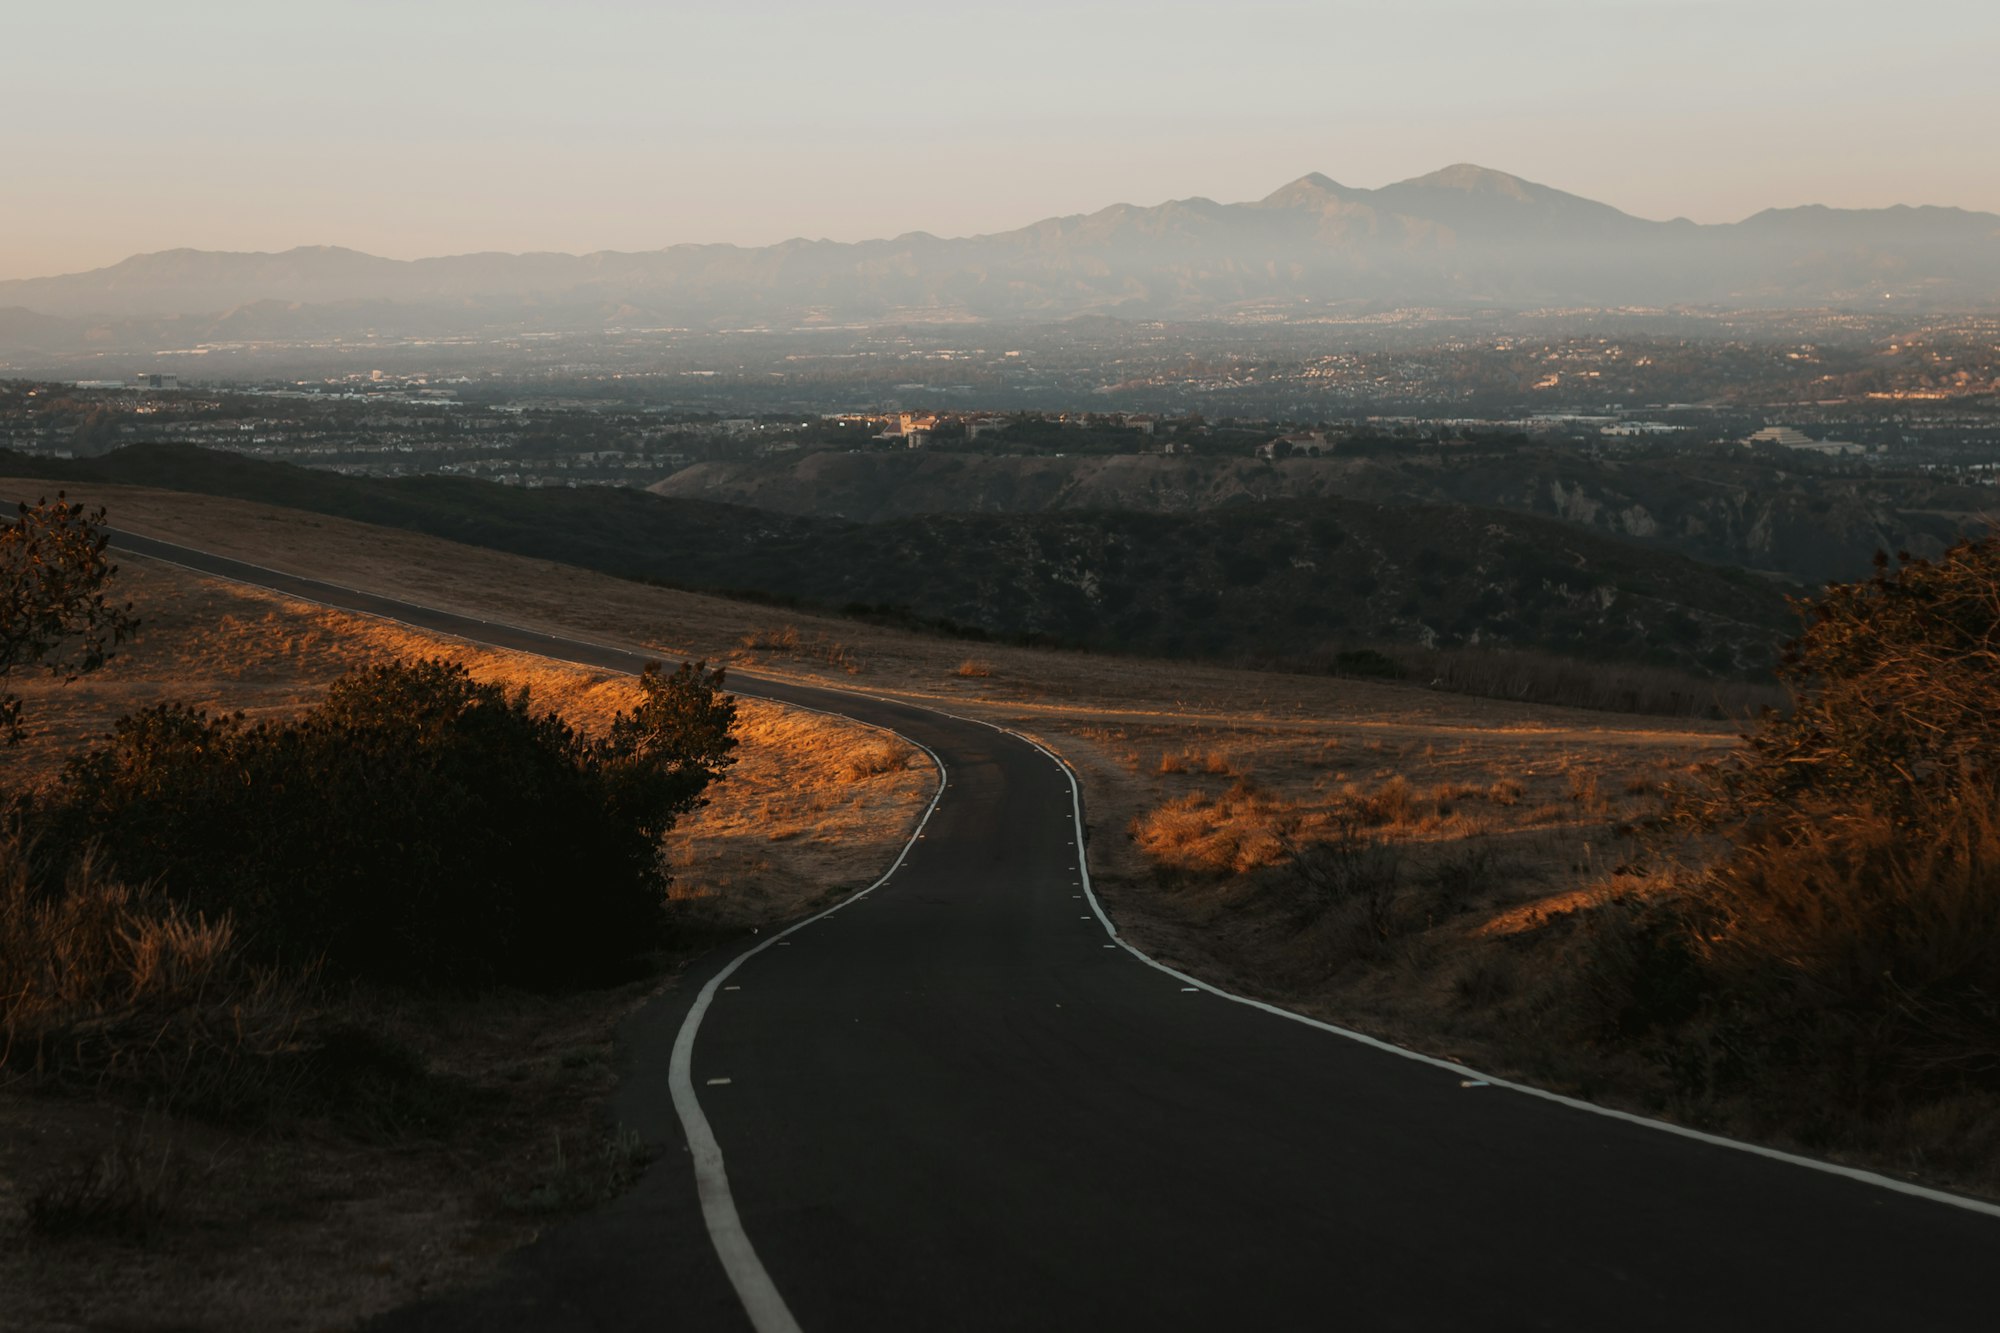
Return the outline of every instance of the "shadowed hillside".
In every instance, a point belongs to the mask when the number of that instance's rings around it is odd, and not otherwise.
[[[1778,465],[1736,448],[1605,458],[1531,445],[1453,446],[1447,453],[1402,442],[1385,451],[1272,461],[1243,457],[1123,455],[1058,457],[937,451],[815,452],[743,462],[699,463],[653,486],[655,493],[869,521],[963,511],[1006,513],[1105,509],[1184,515],[1233,504],[1328,498],[1506,508],[1717,563],[1743,566],[1810,583],[1861,576],[1878,549],[1936,555],[1980,516],[1971,509],[1986,493],[1927,479],[1843,475],[1797,459]]]
[[[617,490],[520,490],[455,478],[358,479],[175,446],[137,446],[88,463],[6,458],[0,469],[26,475],[159,486],[286,505],[696,589],[744,592],[861,613],[916,619],[976,637],[1024,638],[1102,650],[1217,659],[1308,663],[1351,645],[1504,645],[1730,676],[1762,669],[1787,618],[1780,592],[1752,576],[1594,535],[1548,519],[1452,504],[1389,506],[1338,498],[1301,499],[1172,515],[1123,510],[921,515],[867,524]]]

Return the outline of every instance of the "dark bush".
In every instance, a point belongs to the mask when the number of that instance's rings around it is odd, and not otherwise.
[[[0,521],[0,686],[15,670],[43,669],[70,680],[104,666],[119,643],[138,627],[129,604],[119,608],[103,590],[117,569],[107,561],[108,536],[103,509],[91,512],[59,495],[55,502],[19,503],[15,519]],[[0,746],[18,742],[21,734],[21,700],[0,687]]]
[[[1703,906],[1714,921],[1704,941],[1712,983],[1757,1016],[1759,1028],[1775,1032],[1773,1056],[1808,1056],[1823,1078],[1838,1078],[1843,1101],[1885,1100],[1918,1092],[1952,1093],[1970,1084],[2000,1091],[2000,792],[1983,783],[1915,812],[1923,831],[1866,808],[1822,808],[1795,822],[1762,825],[1704,885]]]
[[[729,761],[734,702],[720,693],[721,673],[686,664],[670,675],[650,666],[641,679],[644,701],[600,739],[582,736],[553,713],[534,713],[528,692],[475,681],[457,664],[433,660],[359,670],[333,685],[325,701],[295,721],[255,723],[165,704],[122,719],[108,745],[74,759],[31,814],[53,864],[98,845],[128,880],[157,881],[171,897],[214,920],[228,914],[254,957],[290,966],[322,960],[334,974],[429,985],[581,983],[614,976],[660,938],[665,882],[658,839]]]
[[[1334,674],[1358,677],[1395,680],[1404,678],[1407,673],[1403,665],[1380,651],[1372,649],[1357,649],[1338,652],[1334,657],[1331,668]]]

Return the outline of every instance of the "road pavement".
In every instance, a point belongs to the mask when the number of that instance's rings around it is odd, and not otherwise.
[[[629,1064],[614,1111],[663,1152],[635,1190],[523,1250],[494,1287],[414,1305],[379,1322],[382,1329],[984,1330],[989,1329],[1994,1330],[2000,1318],[1990,1266],[2000,1254],[2000,1210],[1779,1158],[1550,1098],[1247,1004],[1157,966],[1119,940],[1089,892],[1080,801],[1066,768],[1023,738],[907,704],[731,673],[731,689],[887,725],[933,752],[947,780],[921,833],[883,884],[786,934],[720,953],[624,1033]],[[635,670],[645,654],[470,619],[120,534],[117,549],[470,639],[604,668]]]

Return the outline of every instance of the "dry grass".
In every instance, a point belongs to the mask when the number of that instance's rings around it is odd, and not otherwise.
[[[1133,822],[1130,834],[1142,853],[1162,868],[1186,874],[1212,876],[1242,873],[1279,862],[1305,831],[1297,808],[1277,799],[1253,784],[1239,783],[1217,797],[1193,793],[1169,802]]]
[[[602,1136],[603,1103],[615,1084],[612,1031],[656,986],[567,997],[500,996],[375,1002],[367,1021],[429,1066],[432,1083],[450,1097],[450,1129],[359,1139],[318,1129],[272,1137],[158,1112],[134,1113],[102,1100],[0,1093],[0,1275],[9,1329],[184,1328],[250,1333],[344,1328],[419,1295],[478,1280],[547,1225],[552,1143],[595,1145]],[[590,1151],[565,1176],[598,1171],[597,1153]],[[562,1210],[592,1201],[571,1192]]]
[[[1427,650],[1409,646],[1387,645],[1373,657],[1400,665],[1405,679],[1429,682],[1433,687],[1500,699],[1671,717],[1743,717],[1765,706],[1783,706],[1785,694],[1774,682],[1711,681],[1667,668],[1615,662],[1588,662],[1541,651],[1476,647]],[[1322,669],[1341,670],[1341,655],[1318,662]]]
[[[990,678],[993,674],[992,664],[985,659],[973,658],[966,658],[959,663],[952,673],[957,677],[964,679],[981,679]]]
[[[792,917],[830,895],[841,895],[872,882],[889,863],[921,813],[935,783],[934,770],[921,753],[900,740],[844,720],[746,698],[739,700],[739,758],[710,805],[685,820],[669,838],[669,852],[676,876],[674,895],[685,911],[738,924],[761,924]]]
[[[21,837],[0,837],[0,1020],[9,1057],[41,1043],[43,1035],[101,1021],[108,1013],[154,1006],[179,1009],[213,987],[234,951],[234,932],[229,920],[213,922],[189,914],[169,900],[152,898],[108,877],[88,860],[72,867],[61,893],[46,897],[33,892],[28,853]]]
[[[96,1093],[219,1118],[260,1117],[285,1090],[273,1085],[274,1072],[297,1051],[300,1026],[315,1001],[311,977],[253,970],[240,960],[232,923],[193,916],[162,896],[131,888],[87,861],[72,867],[60,892],[46,896],[35,891],[28,848],[17,834],[0,837],[0,1084]]]
[[[865,665],[849,645],[821,633],[811,634],[802,633],[798,626],[789,624],[777,629],[761,629],[745,633],[739,640],[741,647],[755,653],[775,654],[786,658],[833,667],[850,675],[859,674]],[[758,659],[753,656],[745,656],[742,660],[752,663]]]
[[[117,576],[121,592],[141,608],[142,628],[106,669],[66,685],[46,677],[22,677],[9,685],[26,700],[27,733],[22,746],[8,755],[9,774],[24,778],[46,775],[73,749],[107,734],[118,716],[170,699],[258,718],[292,715],[319,697],[332,682],[356,667],[394,657],[441,656],[463,663],[477,678],[529,685],[536,702],[587,728],[600,727],[639,696],[625,678],[555,663],[542,658],[426,635],[392,622],[347,614],[142,561],[129,561]]]
[[[151,1241],[169,1226],[184,1220],[187,1193],[195,1182],[189,1159],[170,1138],[151,1131],[148,1121],[122,1124],[112,1141],[46,1175],[27,1202],[26,1217],[30,1234],[43,1241],[106,1238],[142,1243]]]

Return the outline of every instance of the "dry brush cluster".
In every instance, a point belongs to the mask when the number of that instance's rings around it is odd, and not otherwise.
[[[1700,1067],[1700,1077],[1724,1088],[1781,1080],[1861,1114],[1963,1095],[2000,1094],[2000,766],[2000,541],[1962,542],[1936,560],[1882,561],[1869,581],[1832,587],[1807,609],[1807,626],[1786,652],[1782,673],[1796,694],[1792,709],[1765,715],[1744,751],[1677,795],[1685,820],[1729,839],[1729,854],[1657,909],[1673,918],[1658,931],[1662,984],[1638,983],[1634,1003],[1653,1002],[1663,1029],[1685,1028],[1723,1049]]]
[[[88,1092],[125,1105],[250,1127],[327,1118],[364,1137],[430,1130],[455,1113],[453,1086],[371,1022],[365,994],[510,986],[560,988],[631,976],[669,929],[662,836],[732,759],[734,707],[717,673],[692,665],[640,677],[638,705],[592,736],[534,708],[528,691],[475,682],[462,666],[435,659],[364,668],[338,681],[321,703],[295,718],[253,724],[163,705],[126,717],[108,743],[73,757],[55,780],[13,795],[0,851],[0,1082]],[[102,1204],[142,1177],[99,1165],[50,1216],[51,1228]]]
[[[832,667],[851,675],[860,673],[865,664],[850,645],[821,633],[809,635],[802,633],[796,625],[786,625],[778,629],[752,631],[742,635],[739,641],[744,650],[765,652]]]

